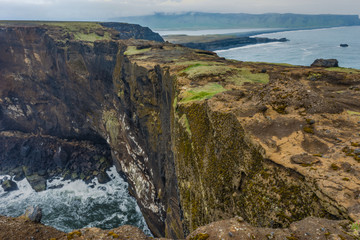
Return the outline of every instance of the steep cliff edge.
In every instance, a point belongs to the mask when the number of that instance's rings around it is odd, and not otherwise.
[[[177,92],[174,102],[173,143],[181,205],[184,213],[184,227],[186,234],[207,223],[239,215],[252,224],[258,226],[285,227],[294,221],[300,220],[308,216],[316,216],[337,219],[350,219],[355,220],[359,218],[359,145],[360,137],[359,70],[310,68],[259,63],[244,63],[220,59],[209,52],[195,51],[186,54],[186,58],[177,56],[173,53],[177,46],[173,46],[171,50],[166,48],[157,52],[134,55],[132,59],[145,66],[152,58],[166,60],[163,56],[173,56],[175,60],[164,64],[170,67],[170,72],[177,76],[176,86]]]
[[[9,165],[8,156],[19,161],[11,170],[16,168],[26,176],[60,174],[49,172],[40,174],[38,168],[27,174],[22,162],[30,154],[35,159],[53,159],[66,165],[77,160],[70,152],[60,153],[69,146],[85,146],[97,153],[85,160],[96,165],[102,159],[111,158],[130,183],[130,191],[137,200],[151,231],[157,236],[180,238],[198,227],[214,221],[239,215],[252,224],[258,226],[287,227],[293,222],[309,216],[356,220],[360,218],[359,192],[360,180],[359,169],[360,117],[359,70],[329,69],[235,62],[219,58],[214,53],[186,48],[176,45],[138,40],[114,40],[112,30],[106,30],[100,40],[93,29],[80,35],[71,31],[69,26],[45,25],[41,26],[12,26],[0,27],[0,116],[1,144],[6,147],[1,156],[2,170]],[[91,164],[86,167],[69,168],[75,176],[92,169]],[[52,141],[51,146],[26,139],[34,137]]]
[[[0,123],[1,135],[1,170],[35,182],[32,186],[37,190],[44,190],[45,179],[57,175],[69,176],[74,179],[81,178],[85,180],[103,173],[108,165],[108,159],[112,159],[119,171],[123,172],[131,186],[130,192],[135,196],[151,230],[157,236],[164,236],[166,231],[175,237],[177,232],[182,236],[177,188],[173,157],[170,150],[170,112],[173,89],[171,78],[167,71],[155,66],[149,69],[143,68],[128,60],[125,54],[126,42],[106,39],[113,34],[112,30],[105,31],[103,41],[95,41],[96,28],[76,23],[76,27],[70,24],[61,25],[52,23],[42,26],[12,26],[2,27],[0,31],[1,95]],[[173,219],[171,229],[165,228],[169,219]],[[85,146],[76,152],[72,146]],[[75,29],[86,29],[86,32],[71,31]],[[165,209],[172,209],[171,213],[167,213]]]

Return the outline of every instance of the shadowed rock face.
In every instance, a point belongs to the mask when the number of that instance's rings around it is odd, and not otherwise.
[[[70,165],[71,174],[79,169],[105,168],[100,160],[110,155],[119,171],[123,172],[151,230],[157,236],[182,237],[198,227],[217,220],[241,215],[247,222],[258,226],[287,227],[293,222],[309,216],[356,220],[360,217],[359,202],[360,177],[358,148],[360,141],[360,119],[359,70],[311,68],[227,61],[210,52],[189,49],[176,45],[136,40],[125,41],[106,39],[95,41],[91,32],[87,35],[67,34],[62,27],[41,26],[0,27],[0,143],[4,150],[0,152],[3,171],[17,170],[27,176],[27,169],[21,166],[30,159],[47,159],[43,166]],[[37,169],[35,176],[59,174]],[[5,163],[6,156],[11,156],[15,164]],[[79,152],[78,158],[68,152]],[[90,164],[85,166],[76,162]]]

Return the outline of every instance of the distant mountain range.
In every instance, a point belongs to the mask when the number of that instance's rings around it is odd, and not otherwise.
[[[138,24],[158,30],[195,29],[239,28],[313,28],[326,27],[349,26],[360,25],[360,20],[358,15],[332,15],[328,14],[318,15],[292,14],[280,14],[276,13],[260,14],[252,14],[240,13],[232,14],[212,13],[188,12],[179,14],[157,13],[153,15],[113,18],[112,21],[118,21]]]

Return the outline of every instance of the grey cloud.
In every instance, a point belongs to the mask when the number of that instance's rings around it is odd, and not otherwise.
[[[274,12],[287,13],[285,12],[316,14],[324,13],[341,14],[360,14],[360,0],[354,0],[331,1],[327,0],[304,0],[300,1],[280,0],[0,0],[0,19],[9,19],[61,20],[106,20],[110,18],[126,16],[150,14],[157,12],[175,12],[194,11],[217,12],[236,12],[259,13]]]

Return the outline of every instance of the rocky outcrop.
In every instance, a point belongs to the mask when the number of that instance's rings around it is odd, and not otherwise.
[[[63,165],[73,173],[92,171],[92,166],[102,169],[101,158],[111,159],[130,184],[130,192],[136,199],[152,232],[157,236],[182,238],[200,226],[222,219],[239,215],[252,225],[267,227],[288,227],[295,221],[311,216],[355,220],[360,218],[358,195],[360,183],[357,151],[360,137],[354,133],[360,130],[359,72],[352,69],[350,74],[346,70],[330,71],[324,69],[227,61],[210,52],[193,50],[176,45],[138,40],[121,41],[112,38],[112,30],[103,34],[105,39],[95,40],[99,35],[89,30],[78,36],[68,27],[46,25],[40,26],[9,26],[0,28],[0,99],[1,161],[10,156],[14,163],[5,164],[4,172],[19,172],[27,177],[64,173],[54,166]],[[44,166],[29,173],[22,163],[28,161],[26,167],[39,159],[43,162]]]
[[[311,65],[311,67],[336,67],[340,66],[338,64],[338,60],[334,59],[316,59]]]
[[[88,182],[99,174],[106,174],[105,172],[112,164],[110,148],[105,141],[99,142],[80,140],[70,140],[55,136],[35,134],[31,132],[27,133],[16,131],[9,131],[11,127],[16,127],[11,123],[7,124],[4,118],[1,126],[9,130],[0,132],[0,155],[2,160],[0,163],[0,173],[14,175],[15,180],[22,180],[25,176],[33,188],[37,191],[41,191],[46,189],[46,180],[60,175],[66,179],[81,179]],[[6,101],[2,106],[6,109],[12,108]],[[9,112],[5,111],[5,116],[11,116]],[[24,114],[24,122],[28,119]],[[47,124],[52,124],[49,120]],[[33,116],[28,115],[29,118]]]
[[[8,192],[13,191],[18,189],[18,187],[16,183],[10,179],[4,179],[0,181],[1,185],[1,186],[5,192]]]
[[[120,39],[132,39],[130,38],[137,39],[142,39],[160,42],[164,42],[163,38],[157,33],[154,33],[151,29],[147,27],[143,27],[137,24],[120,23],[112,22],[105,22],[100,24],[105,27],[114,29],[119,32],[119,35],[118,35]]]
[[[41,222],[42,214],[42,209],[38,206],[29,206],[26,210],[24,215],[23,216],[24,218],[36,223],[40,223]]]

